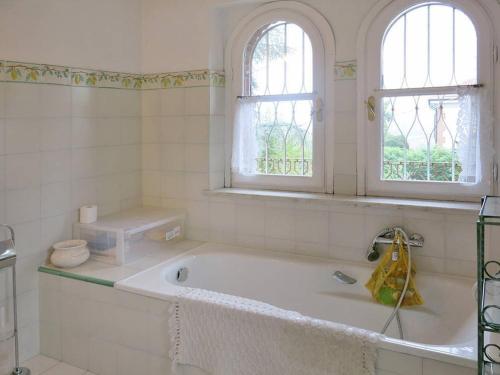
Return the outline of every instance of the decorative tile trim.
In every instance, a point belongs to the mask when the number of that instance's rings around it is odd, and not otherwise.
[[[198,70],[192,71],[170,73],[148,74],[142,75],[144,89],[173,88],[180,87],[209,86],[224,87],[225,83],[225,77],[223,72],[204,70]]]
[[[84,87],[109,88],[132,89],[151,89],[178,88],[208,86],[223,87],[225,83],[224,73],[206,69],[191,71],[167,73],[141,74],[116,72],[84,69],[53,65],[39,64],[0,60],[0,81],[9,82],[43,83]]]
[[[69,85],[70,83],[70,68],[61,66],[17,62],[11,61],[1,61],[0,64],[1,71],[0,72],[0,77],[2,81],[18,81],[30,83],[47,83]]]
[[[213,71],[207,69],[201,70],[166,73],[140,74],[93,70],[53,65],[5,61],[0,60],[0,81],[12,82],[43,83],[90,87],[133,89],[159,89],[206,86],[225,87],[225,77],[223,72]],[[356,79],[357,67],[356,60],[339,62],[334,67],[336,80],[345,80]]]
[[[74,86],[95,87],[106,88],[139,89],[141,88],[142,77],[140,74],[124,73],[104,71],[89,70],[85,69],[71,68],[71,85]]]
[[[0,81],[10,82],[40,83],[103,88],[138,89],[160,89],[194,87],[201,87],[206,86],[225,87],[225,76],[223,72],[213,71],[207,69],[190,71],[165,73],[139,74],[85,69],[54,65],[40,64],[0,60]],[[356,79],[357,65],[355,60],[335,63],[335,80],[351,80]]]
[[[356,79],[357,71],[357,64],[356,60],[350,60],[352,61],[337,62],[334,67],[335,71],[335,79],[338,80],[352,80]]]

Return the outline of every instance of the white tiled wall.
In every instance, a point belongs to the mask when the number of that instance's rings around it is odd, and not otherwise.
[[[422,270],[466,276],[474,276],[475,268],[475,214],[465,214],[457,215],[450,212],[430,212],[422,210],[406,208],[402,209],[340,205],[336,203],[325,204],[288,201],[277,201],[273,199],[260,199],[208,198],[208,239],[229,243],[309,255],[323,256],[352,261],[365,261],[365,253],[371,241],[378,231],[388,226],[401,225],[411,231],[423,234],[425,238],[424,248],[416,248],[413,253],[418,267]]]
[[[141,112],[140,91],[76,87],[57,85],[0,82],[0,220],[14,226],[17,235],[18,267],[18,285],[21,345],[21,358],[27,358],[38,353],[38,289],[37,266],[44,260],[51,245],[57,241],[71,238],[71,223],[76,220],[78,207],[85,204],[97,203],[101,214],[109,213],[140,204],[141,190]],[[2,281],[2,285],[11,286]]]
[[[357,160],[357,144],[356,97],[356,80],[339,80],[335,82],[335,88],[334,137],[335,141],[334,158],[334,190],[336,194],[341,194],[356,195],[356,176],[357,170],[356,166]]]
[[[189,207],[189,227],[191,232],[199,233],[198,237],[205,237],[209,234],[204,215],[208,212],[208,203],[203,193],[208,188],[222,187],[224,182],[224,141],[223,88],[192,87],[160,90],[146,90],[142,92],[143,120],[143,202],[147,205],[155,205],[167,207]]]
[[[446,363],[430,359],[421,358],[416,356],[393,352],[388,350],[380,349],[378,352],[377,371],[377,375],[472,375],[477,374],[477,370],[472,368],[464,367]]]
[[[171,363],[168,358],[170,342],[168,332],[168,303],[163,301],[116,290],[117,289],[40,273],[40,312],[41,334],[41,353],[48,356],[99,375],[135,375],[143,373],[170,374]]]

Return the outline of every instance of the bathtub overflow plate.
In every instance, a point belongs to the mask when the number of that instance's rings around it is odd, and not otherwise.
[[[177,276],[176,278],[178,282],[183,282],[187,280],[188,276],[188,268],[184,267],[181,267],[177,272]]]
[[[340,271],[337,271],[333,273],[333,278],[338,282],[342,284],[347,284],[351,285],[356,283],[357,281],[356,279],[352,277],[347,275]]]

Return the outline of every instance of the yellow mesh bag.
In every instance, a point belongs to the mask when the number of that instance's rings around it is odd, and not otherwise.
[[[370,291],[374,299],[381,304],[395,306],[399,299],[406,280],[408,265],[408,255],[404,241],[400,233],[396,233],[393,243],[389,247],[369,280],[365,285]],[[424,302],[415,285],[415,277],[416,269],[412,261],[411,274],[407,290],[401,306],[422,305]]]

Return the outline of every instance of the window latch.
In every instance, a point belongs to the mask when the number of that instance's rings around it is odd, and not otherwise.
[[[366,102],[365,102],[367,109],[367,116],[369,121],[372,122],[375,120],[376,115],[375,108],[376,104],[376,100],[374,96],[370,96]]]
[[[314,103],[312,113],[313,114],[316,116],[316,121],[320,121],[319,122],[323,121],[323,102],[321,98],[320,97],[316,97],[314,101]]]

